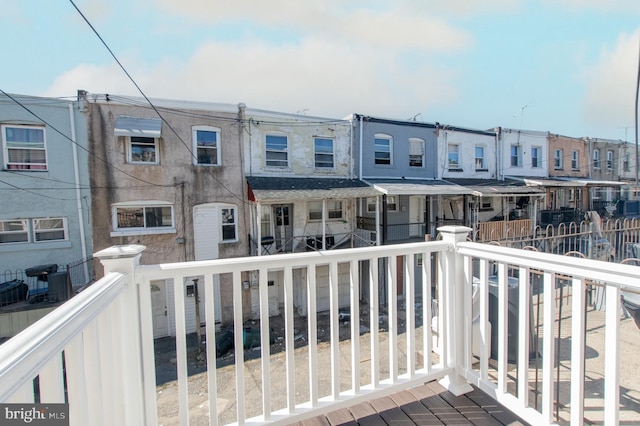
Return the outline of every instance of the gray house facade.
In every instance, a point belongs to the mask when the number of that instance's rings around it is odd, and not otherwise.
[[[60,269],[72,263],[83,260],[92,255],[91,196],[89,183],[88,158],[92,153],[87,146],[87,135],[84,118],[78,103],[61,99],[16,95],[0,95],[0,128],[2,139],[0,182],[2,205],[0,212],[0,268],[4,274],[2,282],[9,280],[16,271],[36,270],[43,265],[56,265]],[[84,270],[72,285],[84,285],[89,278],[89,272]],[[30,292],[42,284],[29,281]]]

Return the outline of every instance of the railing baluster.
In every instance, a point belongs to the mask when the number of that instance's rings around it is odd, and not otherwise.
[[[543,328],[543,355],[542,400],[542,417],[551,424],[553,421],[553,403],[554,405],[553,375],[555,363],[555,353],[554,349],[555,345],[554,330],[555,306],[555,274],[547,272],[543,273],[544,291]]]
[[[24,383],[17,392],[10,397],[7,402],[10,403],[34,403],[34,391],[33,380]]]
[[[422,281],[423,319],[423,368],[426,373],[432,372],[432,337],[432,318],[433,314],[432,309],[432,299],[431,282],[432,278],[431,257],[431,252],[422,252],[422,269],[421,267]]]
[[[217,400],[217,370],[216,366],[217,360],[215,316],[214,278],[212,274],[206,274],[204,277],[204,295],[206,334],[206,353],[208,369],[207,379],[208,391],[209,413],[209,423],[211,426],[218,424]]]
[[[262,267],[259,271],[259,280],[258,285],[259,290],[260,312],[261,346],[261,362],[263,389],[262,401],[263,413],[265,420],[271,419],[271,391],[270,368],[270,337],[269,314],[268,274],[268,270]]]
[[[178,383],[178,401],[179,405],[178,409],[180,422],[181,425],[185,426],[189,424],[188,399],[188,380],[186,340],[185,296],[184,276],[180,275],[174,275],[173,278],[175,309],[176,350],[177,375]]]
[[[116,417],[120,413],[116,413],[114,404],[120,393],[117,385],[121,383],[121,377],[118,377],[122,370],[118,370],[115,362],[114,349],[117,344],[116,342],[117,334],[113,333],[113,304],[111,304],[97,317],[98,333],[102,336],[97,342],[97,346],[100,353],[100,369],[103,380],[102,382],[103,388],[101,392],[105,424],[115,424],[122,423],[122,419]]]
[[[331,395],[336,401],[339,397],[340,391],[340,367],[339,360],[340,356],[339,339],[339,296],[338,273],[338,264],[336,259],[329,264],[330,311],[330,329],[331,363]]]
[[[391,383],[396,383],[398,376],[398,316],[397,312],[398,308],[397,275],[397,256],[390,256],[387,260],[387,282],[388,304],[388,319],[389,361],[389,378]]]
[[[312,407],[316,407],[318,403],[318,379],[319,373],[318,369],[317,348],[317,319],[316,264],[310,264],[307,269],[307,287],[308,339],[309,375],[310,403]]]
[[[89,424],[89,417],[88,406],[82,402],[87,396],[87,382],[89,377],[86,373],[85,356],[83,344],[83,335],[79,334],[66,346],[64,354],[67,366],[72,366],[72,368],[67,368],[66,373],[68,393],[70,424],[78,424],[85,425]]]
[[[576,426],[580,426],[584,424],[584,379],[585,357],[585,339],[586,325],[585,316],[586,312],[585,296],[586,288],[585,279],[573,278],[572,283],[572,323],[571,346],[571,425]]]
[[[285,317],[285,343],[287,391],[287,407],[289,414],[295,413],[295,398],[296,394],[295,383],[295,372],[294,321],[293,314],[294,310],[293,277],[292,278],[293,271],[291,266],[286,266],[284,272],[284,295]]]
[[[463,346],[462,367],[466,370],[470,370],[472,365],[473,347],[474,320],[473,303],[473,279],[471,258],[465,256],[463,265],[464,275],[464,282],[465,284],[462,295],[463,299],[462,303],[463,309],[463,318],[464,324],[469,325],[464,327]]]
[[[151,297],[151,285],[149,282],[145,283],[136,282],[138,289],[138,296],[140,312],[140,318],[139,322],[141,343],[140,341],[140,347],[142,363],[141,367],[142,371],[142,381],[144,410],[143,414],[146,424],[150,426],[158,424],[158,418],[156,396],[155,353],[153,334],[153,319]]]
[[[525,267],[519,267],[519,274],[518,301],[518,364],[518,397],[523,405],[528,407],[528,399],[529,395],[528,390],[529,383],[528,372],[529,370],[531,325],[530,316],[532,298],[530,286],[530,269]]]
[[[44,367],[39,376],[41,402],[46,403],[65,403],[63,371],[62,366],[62,354],[60,353],[51,359]]]
[[[88,410],[97,425],[105,424],[104,410],[106,406],[104,399],[111,396],[105,394],[103,386],[104,377],[102,373],[103,369],[102,365],[101,352],[99,348],[99,338],[104,337],[100,335],[97,320],[93,320],[85,329],[83,333],[84,353],[86,357],[85,368],[85,373],[91,376],[91,380],[88,381],[87,386],[88,391],[85,400],[88,406]]]
[[[374,388],[378,387],[380,379],[379,369],[380,365],[379,336],[379,293],[378,295],[379,283],[378,276],[379,270],[378,266],[379,258],[375,257],[369,260],[369,280],[370,288],[369,292],[370,296],[369,308],[370,314],[370,320],[371,372],[371,383]]]
[[[489,261],[486,259],[481,259],[480,264],[478,290],[479,303],[480,339],[480,378],[483,382],[488,380],[488,371],[489,359],[491,355],[491,348],[493,344],[491,341],[492,337],[491,326],[489,315]]]
[[[405,333],[407,341],[407,373],[408,377],[414,377],[415,373],[416,354],[415,335],[416,337],[415,326],[415,284],[414,261],[414,254],[405,255],[405,284],[406,302],[406,308]]]
[[[244,382],[244,348],[243,335],[244,331],[243,322],[243,313],[242,288],[241,275],[239,271],[233,271],[232,278],[234,339],[234,344],[236,379],[236,395],[237,421],[238,425],[244,425],[246,416]]]
[[[508,356],[508,277],[508,269],[505,263],[498,264],[498,275],[497,279],[498,289],[498,310],[497,314],[498,324],[498,390],[501,393],[507,393],[507,378]]]
[[[351,360],[352,382],[352,389],[355,395],[360,392],[360,330],[359,281],[358,261],[352,260],[349,265],[350,288],[351,338]]]
[[[606,288],[605,303],[605,327],[606,331],[605,340],[605,350],[604,393],[604,419],[606,425],[618,425],[619,419],[619,403],[620,399],[619,374],[619,358],[620,316],[620,287],[608,285]]]

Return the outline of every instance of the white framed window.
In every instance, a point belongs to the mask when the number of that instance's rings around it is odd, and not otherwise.
[[[491,210],[492,208],[492,197],[481,197],[480,205],[480,209],[483,210]]]
[[[593,154],[593,167],[596,168],[600,168],[600,160],[599,151],[598,149],[594,149]]]
[[[234,242],[238,240],[237,225],[237,216],[235,207],[224,207],[220,209],[221,215],[221,230],[222,242]]]
[[[455,144],[448,144],[447,151],[447,159],[448,169],[460,169],[460,156],[459,145]]]
[[[417,167],[421,168],[424,167],[425,147],[425,142],[423,139],[415,138],[409,138],[409,167]]]
[[[521,154],[522,150],[520,145],[511,145],[511,167],[521,167],[522,165],[522,161]]]
[[[266,148],[265,155],[267,167],[280,167],[284,168],[289,166],[288,159],[288,140],[287,136],[281,135],[266,135]]]
[[[128,162],[135,164],[159,164],[158,145],[158,139],[152,137],[130,136],[128,138]]]
[[[542,149],[539,147],[532,147],[531,150],[531,164],[532,168],[538,168],[542,166],[541,161],[541,153]]]
[[[627,153],[626,152],[623,156],[622,163],[622,167],[624,172],[629,172],[630,170],[630,155]]]
[[[392,154],[393,150],[393,140],[391,136],[383,134],[376,134],[374,140],[374,165],[389,165],[393,164],[393,158]]]
[[[326,210],[327,217],[326,215],[327,220],[340,220],[344,218],[343,203],[341,200],[326,200],[327,212]],[[310,201],[307,203],[308,215],[308,219],[311,221],[317,221],[322,220],[322,211],[323,201]]]
[[[563,168],[563,150],[561,149],[555,149],[554,152],[554,169],[558,170],[562,170]]]
[[[611,150],[607,150],[607,154],[606,152],[607,158],[607,168],[608,170],[612,170],[613,168],[614,156],[614,152]]]
[[[145,202],[126,202],[114,204],[112,208],[113,231],[110,236],[176,233],[175,227],[173,205],[159,201],[147,201]]]
[[[66,218],[37,218],[33,220],[33,226],[34,242],[40,242],[58,240],[65,240],[68,238],[67,233]]]
[[[571,166],[572,170],[578,170],[579,168],[579,154],[577,150],[573,150],[571,154]]]
[[[387,211],[391,212],[395,212],[398,211],[398,201],[397,196],[387,196]]]
[[[194,165],[221,165],[220,144],[220,130],[221,129],[209,126],[194,126],[192,129],[193,151],[194,157],[193,159]]]
[[[0,244],[19,243],[29,242],[29,233],[26,219],[17,219],[13,220],[4,220],[0,221]]]
[[[485,162],[485,147],[480,145],[476,145],[475,148],[475,167],[476,171],[483,171],[487,170],[487,168]]]
[[[46,152],[45,133],[43,126],[16,125],[2,125],[2,135],[4,158],[4,167],[9,170],[32,170],[45,171],[48,169]]]
[[[318,137],[314,137],[314,163],[316,168],[329,169],[334,169],[334,139],[330,138]]]
[[[368,197],[367,200],[367,212],[375,212],[376,210],[376,197]]]

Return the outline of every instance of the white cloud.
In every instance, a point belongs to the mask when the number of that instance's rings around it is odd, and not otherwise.
[[[640,12],[640,2],[637,0],[545,0],[545,3],[555,7],[559,6],[573,10],[582,9],[590,9],[605,12],[615,13],[618,12]]]
[[[458,97],[453,82],[456,73],[428,65],[407,66],[398,58],[388,55],[381,55],[377,49],[359,48],[356,53],[352,47],[320,40],[306,40],[300,43],[275,47],[259,41],[241,45],[234,43],[209,43],[202,46],[186,61],[178,61],[168,58],[150,68],[134,63],[129,66],[127,58],[120,59],[148,97],[156,97],[229,103],[245,102],[249,107],[269,109],[285,112],[293,112],[308,109],[308,114],[340,118],[348,113],[365,111],[369,114],[393,117],[409,117],[436,105],[447,105]],[[60,76],[44,96],[73,93],[78,89],[105,93],[140,96],[117,66],[100,67],[93,65],[81,65]]]
[[[211,23],[235,21],[251,22],[257,32],[259,27],[284,28],[297,32],[299,37],[326,38],[332,40],[339,40],[343,43],[353,43],[406,50],[415,49],[423,51],[444,51],[471,47],[473,43],[471,35],[467,32],[451,25],[431,11],[412,3],[405,4],[400,3],[390,6],[383,2],[370,2],[358,1],[346,3],[335,0],[327,2],[274,0],[267,2],[229,2],[205,0],[158,0],[159,4],[171,13],[178,13],[197,21]],[[506,0],[492,0],[503,3]]]
[[[586,86],[585,97],[583,106],[586,120],[596,126],[600,123],[608,123],[612,126],[623,127],[632,126],[634,122],[634,111],[639,49],[640,29],[632,34],[624,34],[620,36],[614,46],[603,47],[598,61],[585,72]]]

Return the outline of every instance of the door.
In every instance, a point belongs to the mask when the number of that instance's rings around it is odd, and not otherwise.
[[[153,333],[153,337],[156,338],[165,337],[169,335],[169,322],[167,312],[166,285],[164,280],[159,280],[150,282],[151,290],[152,313]]]
[[[293,204],[287,204],[285,205],[273,205],[274,231],[274,235],[276,246],[276,250],[279,252],[291,252],[293,245]]]
[[[193,217],[194,229],[194,242],[195,260],[210,260],[217,259],[219,255],[218,247],[221,239],[221,206],[216,204],[207,204],[194,207]],[[216,322],[221,322],[222,317],[219,275],[214,275],[214,318]],[[204,297],[200,297],[200,318],[205,318],[205,308]],[[204,295],[204,291],[200,294]]]
[[[425,220],[425,198],[422,196],[410,196],[409,201],[409,237],[419,237],[425,234],[424,224]]]

